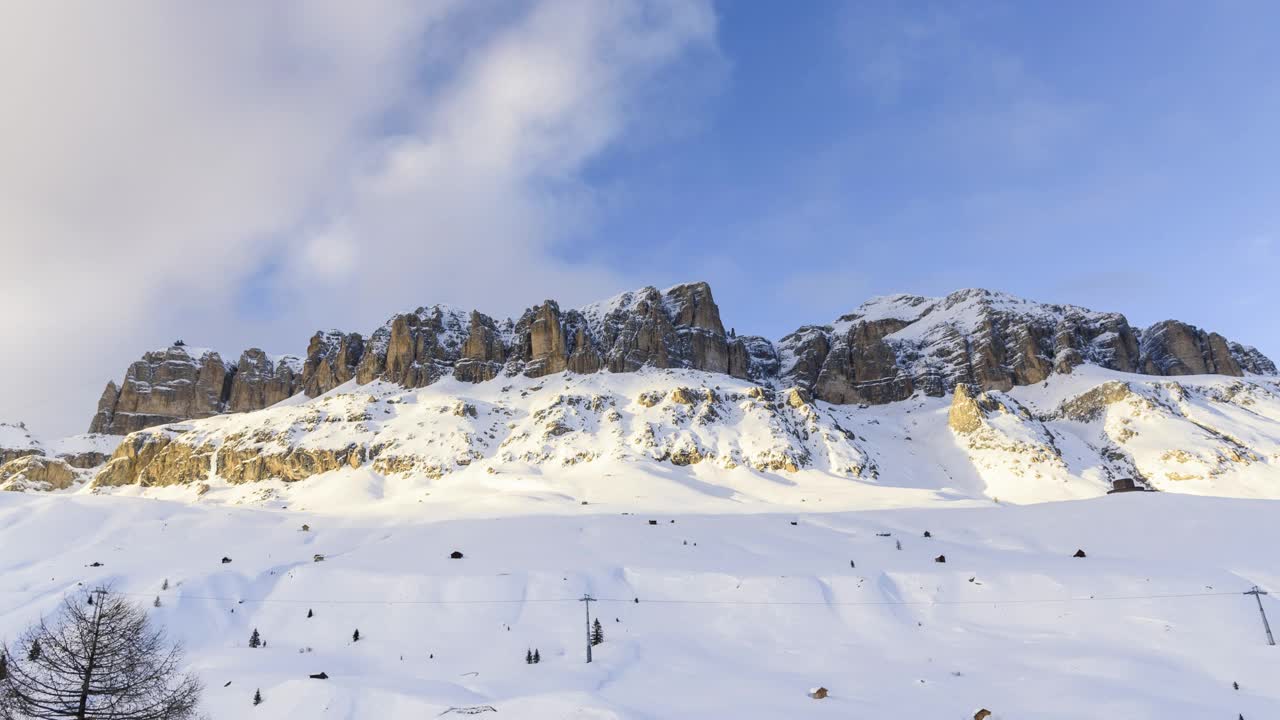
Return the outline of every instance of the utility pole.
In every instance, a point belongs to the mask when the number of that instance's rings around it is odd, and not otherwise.
[[[1256,585],[1251,590],[1242,594],[1255,596],[1263,622],[1265,631],[1267,636],[1268,644],[1272,646],[1276,645],[1273,635],[1266,616],[1265,611],[1261,602],[1261,596],[1269,594],[1267,591],[1263,591]]]
[[[591,629],[590,602],[596,600],[588,594],[584,594],[580,601],[584,602],[586,609],[586,662],[591,664],[592,660]]]

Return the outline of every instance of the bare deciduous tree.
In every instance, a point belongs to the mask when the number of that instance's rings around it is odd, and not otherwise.
[[[34,658],[0,649],[8,659],[8,678],[0,683],[0,719],[29,718],[39,720],[186,720],[194,718],[201,687],[194,675],[183,673],[180,647],[168,642],[162,629],[152,627],[144,610],[108,590],[98,590],[93,605],[67,598],[52,622],[43,619],[24,634],[17,647],[39,646],[40,651]]]

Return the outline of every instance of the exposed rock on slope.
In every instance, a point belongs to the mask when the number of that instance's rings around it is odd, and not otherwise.
[[[579,470],[595,480],[643,466],[696,487],[723,487],[728,498],[738,485],[766,476],[778,495],[814,496],[815,482],[828,493],[862,488],[930,488],[947,494],[1027,502],[1097,496],[1119,478],[1134,478],[1157,490],[1280,498],[1280,383],[1273,379],[1212,377],[1172,380],[1090,368],[1005,392],[959,384],[951,398],[927,398],[867,408],[827,404],[799,386],[784,391],[715,373],[681,370],[515,377],[478,385],[449,379],[415,390],[380,381],[253,413],[215,416],[129,434],[93,483],[99,490],[122,485],[228,487],[265,482],[295,483],[323,475],[362,486],[393,475],[401,487],[485,488],[493,476],[511,477],[517,488],[535,477],[551,485]]]
[[[0,491],[39,491],[62,490],[72,486],[77,480],[77,473],[69,464],[60,459],[46,457],[39,455],[29,455],[0,465]]]
[[[62,490],[91,478],[95,469],[106,461],[119,438],[105,435],[80,435],[61,440],[47,447],[42,445],[31,436],[23,424],[0,424],[0,490]]]
[[[552,299],[528,309],[515,321],[434,305],[395,316],[368,336],[334,330],[313,335],[305,359],[271,357],[256,349],[246,351],[234,367],[225,367],[217,353],[176,347],[148,354],[130,368],[121,387],[108,383],[90,430],[119,434],[164,423],[265,408],[301,391],[314,398],[354,379],[361,386],[380,379],[407,388],[425,387],[447,377],[473,383],[520,375],[534,378],[560,373],[633,372],[642,368],[683,368],[730,375],[779,388],[800,385],[819,399],[836,404],[881,404],[906,399],[917,393],[940,398],[962,383],[981,390],[1002,390],[1038,383],[1083,365],[1154,375],[1275,373],[1275,366],[1257,351],[1173,320],[1142,330],[1133,329],[1121,314],[1095,312],[1072,306],[1040,304],[985,290],[963,290],[941,298],[901,295],[873,299],[831,325],[802,327],[775,345],[765,338],[727,333],[707,283],[681,284],[663,291],[648,287],[577,309],[564,310]]]
[[[655,392],[630,389],[653,386],[655,375],[638,375],[622,386],[599,374],[553,388],[523,378],[516,387],[487,387],[481,395],[416,394],[381,381],[355,391],[333,393],[303,404],[281,406],[259,413],[220,417],[154,428],[129,435],[97,477],[95,486],[199,484],[216,479],[235,484],[273,479],[296,481],[337,470],[363,468],[380,474],[437,478],[472,467],[497,472],[510,464],[564,467],[601,460],[643,461],[687,465],[711,463],[723,468],[747,467],[766,472],[792,472],[813,467],[845,477],[870,476],[874,468],[853,437],[798,390],[783,394],[745,383],[721,390],[705,383],[724,376],[695,372],[696,386],[671,385],[684,375],[661,379]],[[453,382],[453,390],[475,387]]]

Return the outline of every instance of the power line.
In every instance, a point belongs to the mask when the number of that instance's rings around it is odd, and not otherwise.
[[[697,604],[722,605],[757,605],[768,606],[772,605],[825,606],[906,606],[1036,604],[1128,600],[1156,600],[1201,597],[1238,596],[1239,592],[1201,592],[1193,593],[1149,595],[1103,596],[1078,596],[1062,598],[1025,599],[955,600],[935,600],[901,601],[890,600],[874,601],[758,601],[734,600],[666,599],[650,599],[641,601],[647,603]],[[636,599],[596,598],[598,602],[634,603]]]
[[[592,602],[663,604],[763,606],[910,606],[1043,604],[1176,599],[1239,596],[1239,591],[1210,591],[1205,592],[1138,595],[1074,596],[1059,598],[1031,598],[955,600],[917,600],[813,601],[704,599],[692,598],[592,598]],[[193,600],[240,604],[373,605],[391,606],[400,605],[458,605],[552,603],[583,602],[583,597],[543,598],[405,599],[401,600],[334,598],[245,598],[177,593],[167,593],[175,600]],[[136,597],[152,597],[155,593],[115,591],[115,594]],[[8,594],[34,595],[45,594],[38,591],[0,590]]]

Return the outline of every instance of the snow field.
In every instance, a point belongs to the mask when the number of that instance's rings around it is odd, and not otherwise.
[[[189,660],[207,685],[205,707],[212,718],[340,718],[434,717],[454,706],[492,705],[508,718],[966,718],[986,706],[1002,719],[1268,717],[1280,715],[1279,649],[1267,646],[1250,586],[1280,590],[1280,574],[1270,552],[1280,539],[1275,502],[1138,493],[1021,507],[999,505],[829,513],[780,511],[732,514],[632,512],[622,503],[452,520],[431,506],[401,505],[399,514],[340,514],[175,503],[145,498],[6,494],[0,498],[0,636],[11,638],[68,593],[106,583],[135,597],[186,646]],[[584,607],[576,599],[589,591],[607,639],[584,664]],[[805,692],[821,684],[832,691],[827,700],[810,700]],[[246,640],[257,627],[268,647],[249,650]],[[523,663],[530,646],[542,653],[539,666]],[[1280,603],[1265,597],[1273,621],[1280,620]],[[257,687],[266,701],[251,708]],[[324,670],[327,682],[306,677]]]

